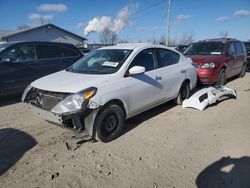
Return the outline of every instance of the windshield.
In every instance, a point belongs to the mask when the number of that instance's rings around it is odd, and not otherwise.
[[[184,52],[184,55],[219,55],[223,54],[225,46],[225,44],[220,42],[201,42],[197,43],[194,43],[189,46]]]
[[[97,50],[93,51],[79,60],[74,64],[65,71],[80,73],[91,74],[111,74],[119,70],[119,69],[125,61],[132,51],[133,50],[119,49],[100,49],[102,50]]]
[[[5,44],[0,44],[0,53],[2,51],[9,46],[10,46],[10,44],[4,43]]]

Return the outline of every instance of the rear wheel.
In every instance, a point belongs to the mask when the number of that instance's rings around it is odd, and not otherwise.
[[[242,77],[244,77],[246,73],[247,65],[248,64],[244,64],[242,67],[241,71],[239,76]]]
[[[113,104],[111,105],[110,105],[105,108],[99,113],[95,122],[96,134],[96,140],[98,140],[104,142],[108,142],[120,136],[124,127],[125,121],[124,113],[120,106],[116,105],[117,104]]]
[[[176,99],[175,98],[175,103],[179,105],[181,105],[184,100],[189,98],[190,94],[190,87],[188,82],[184,82],[182,85],[178,95]]]
[[[222,69],[219,75],[218,79],[216,83],[216,85],[225,85],[226,83],[226,76],[224,68],[223,71]]]

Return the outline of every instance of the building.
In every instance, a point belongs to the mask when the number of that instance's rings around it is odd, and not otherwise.
[[[17,41],[45,41],[62,42],[74,44],[76,46],[86,46],[86,38],[84,38],[76,34],[61,28],[53,24],[47,24],[42,26],[34,27],[32,28],[19,31],[2,36],[1,40],[4,41],[8,42]]]

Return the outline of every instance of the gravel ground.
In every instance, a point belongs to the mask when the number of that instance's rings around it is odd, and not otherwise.
[[[0,187],[6,188],[11,187],[59,187],[99,187],[103,188],[118,187],[167,187],[174,188],[193,187],[204,188],[208,187],[215,188],[250,188],[250,72],[244,78],[232,80],[226,85],[236,90],[238,95],[237,99],[229,99],[212,106],[202,112],[192,109],[184,109],[169,102],[130,119],[126,123],[127,129],[121,137],[109,143],[89,142],[84,143],[74,151],[67,150],[63,141],[64,137],[72,134],[71,132],[39,119],[31,114],[24,104],[20,103],[16,100],[4,98],[0,102]]]

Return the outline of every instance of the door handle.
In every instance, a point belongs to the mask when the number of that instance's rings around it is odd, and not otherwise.
[[[155,80],[161,80],[163,78],[160,76],[156,76]]]
[[[186,70],[181,70],[181,73],[186,73]]]

